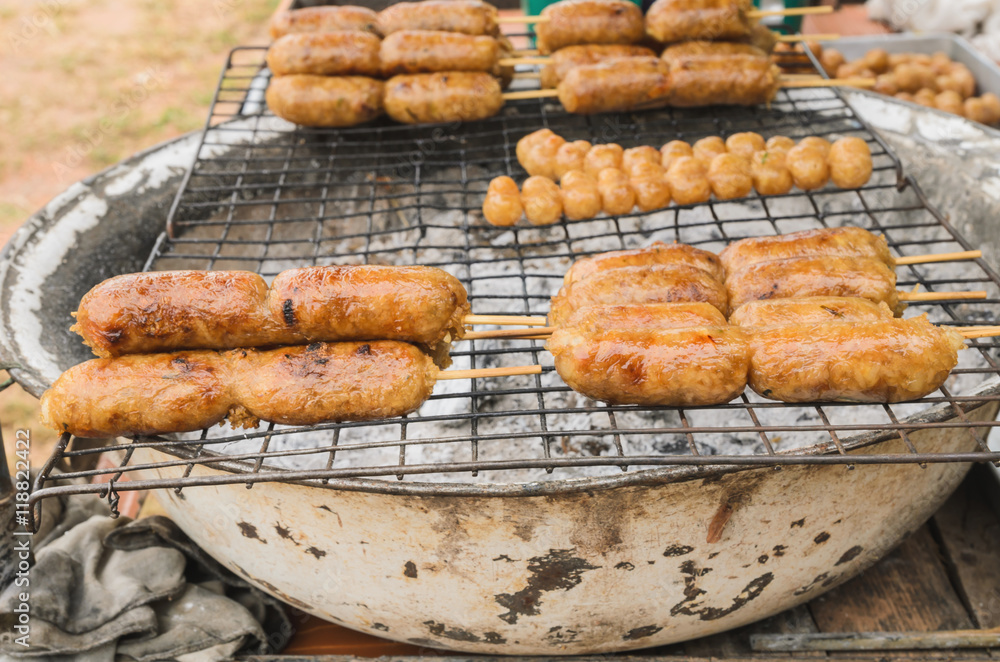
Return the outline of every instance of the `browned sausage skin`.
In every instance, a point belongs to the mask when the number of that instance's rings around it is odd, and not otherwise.
[[[476,0],[423,0],[419,2],[401,2],[390,5],[378,14],[378,29],[384,37],[402,30],[421,30],[455,32],[472,35],[498,36],[499,32],[496,8],[487,3]]]
[[[379,51],[381,42],[374,34],[361,32],[291,33],[275,41],[268,50],[267,57],[268,67],[275,76],[283,76],[293,74],[313,74],[331,76],[357,75],[373,77],[381,74]]]
[[[857,227],[845,226],[833,228],[822,228],[779,235],[747,238],[732,242],[718,254],[727,274],[733,274],[752,264],[788,258],[830,256],[851,256],[877,259],[891,269],[895,269],[895,261],[891,255],[885,237]]]
[[[543,54],[552,53],[568,46],[588,44],[636,44],[644,38],[644,24],[642,12],[637,5],[627,0],[563,0],[543,8],[541,15],[549,20],[535,24],[538,50]]]
[[[554,52],[548,64],[543,67],[541,73],[541,88],[556,88],[570,70],[578,66],[595,64],[611,58],[634,57],[644,56],[649,57],[655,56],[654,52],[648,48],[641,46],[621,44],[583,44],[564,47]]]
[[[646,266],[656,264],[664,265],[683,264],[703,270],[720,281],[724,279],[724,272],[719,257],[713,253],[680,243],[668,244],[661,242],[655,242],[647,247],[602,253],[575,261],[564,276],[564,284],[569,285],[587,278],[601,271],[606,271],[626,266]]]
[[[81,301],[73,328],[100,357],[187,349],[218,349],[341,340],[394,339],[433,345],[449,336],[460,337],[463,332],[462,320],[469,310],[465,289],[457,279],[442,270],[429,267],[346,266],[293,269],[278,274],[269,289],[259,275],[247,272],[178,271],[130,274],[114,277],[94,287]]]
[[[382,74],[389,77],[399,74],[429,73],[450,71],[483,72],[495,72],[499,56],[499,43],[494,37],[470,35],[460,33],[418,30],[403,30],[391,34],[382,41],[379,54]]]
[[[746,13],[753,7],[749,0],[656,0],[649,9],[646,16],[646,30],[650,37],[662,43],[670,43],[694,40],[730,41],[748,37],[751,31],[751,25]]]
[[[278,39],[283,36],[292,33],[315,32],[324,33],[342,31],[353,32],[358,31],[378,34],[376,13],[369,8],[346,5],[344,6],[327,6],[311,7],[281,12],[275,15],[271,21],[270,32],[272,39]]]
[[[430,358],[413,345],[391,341],[324,343],[267,350],[241,349],[224,352],[196,351],[93,359],[65,371],[41,398],[41,419],[48,428],[82,437],[103,437],[162,434],[192,431],[216,425],[228,417],[234,426],[255,427],[260,420],[291,425],[309,425],[350,420],[373,420],[406,414],[418,408],[430,394],[438,372]]]
[[[452,72],[400,75],[389,79],[385,85],[384,109],[391,118],[399,122],[412,124],[479,120],[491,117],[498,113],[503,104],[502,91],[498,82],[491,74],[482,72]]]
[[[730,315],[729,323],[736,326],[751,327],[777,326],[793,324],[810,324],[836,322],[863,322],[894,318],[893,311],[883,302],[875,303],[865,299],[850,297],[815,296],[808,297],[751,301],[739,307]]]
[[[383,113],[383,81],[361,76],[323,76],[308,74],[297,74],[272,78],[266,92],[267,105],[275,115],[295,124],[312,127],[341,127],[352,126],[373,120]]]
[[[749,372],[749,383],[753,390],[765,397],[786,402],[841,401],[891,403],[917,399],[932,392],[941,386],[957,363],[957,352],[965,347],[963,337],[953,330],[934,326],[923,316],[910,319],[886,319],[868,322],[788,325],[756,329],[752,337],[752,359]]]

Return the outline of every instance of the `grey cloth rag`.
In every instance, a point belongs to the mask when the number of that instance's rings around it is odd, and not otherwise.
[[[229,572],[190,541],[171,520],[158,516],[135,521],[110,519],[106,514],[94,515],[92,505],[77,505],[72,498],[64,509],[61,520],[35,536],[34,564],[29,573],[29,589],[12,585],[0,594],[0,659],[18,659],[93,662],[176,660],[183,662],[207,662],[231,658],[238,651],[262,653],[280,650],[292,628],[279,602]],[[20,604],[19,592],[30,592],[30,648],[14,643],[15,607]]]

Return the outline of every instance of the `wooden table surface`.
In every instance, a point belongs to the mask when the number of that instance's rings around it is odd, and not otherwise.
[[[620,655],[599,655],[604,662],[667,660],[783,660],[826,657],[872,661],[921,658],[966,659],[1000,659],[1000,650],[969,649],[952,652],[849,652],[762,653],[751,650],[750,637],[755,634],[870,632],[924,632],[1000,628],[1000,518],[995,508],[1000,502],[1000,486],[986,467],[975,467],[960,487],[932,519],[915,532],[883,560],[853,580],[803,605],[749,626],[697,640]],[[327,655],[408,657],[457,655],[379,639],[299,614],[300,626],[282,655],[271,658],[285,661]]]

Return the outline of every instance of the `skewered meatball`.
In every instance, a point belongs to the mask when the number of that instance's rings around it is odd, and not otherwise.
[[[522,216],[524,211],[517,185],[511,177],[502,176],[493,179],[489,185],[483,205],[483,213],[486,220],[491,224],[497,226],[511,226],[516,224]]]
[[[644,248],[607,252],[576,260],[564,275],[564,285],[570,285],[583,280],[597,273],[628,266],[671,265],[685,265],[702,270],[721,282],[724,278],[724,272],[720,257],[711,252],[681,243],[673,243],[669,244],[657,241]]]
[[[530,175],[547,177],[555,179],[556,156],[558,151],[566,142],[563,138],[548,129],[540,129],[524,137],[517,142],[516,153],[519,163]]]
[[[534,225],[548,225],[554,223],[560,219],[563,209],[561,192],[554,181],[546,177],[532,176],[525,181],[522,186],[521,200],[527,220]]]
[[[828,156],[829,172],[830,178],[836,186],[846,189],[858,188],[867,183],[871,176],[873,167],[870,149],[863,139],[855,137],[846,137],[836,141],[831,148]]]
[[[711,186],[707,177],[707,171],[695,157],[683,156],[674,159],[667,171],[667,179],[674,201],[679,205],[689,205],[708,201],[711,196]]]
[[[686,142],[679,140],[673,140],[663,145],[660,150],[661,156],[661,164],[664,168],[669,169],[675,159],[682,156],[693,156],[693,151],[691,146]]]
[[[691,328],[664,330],[645,330],[625,329],[593,332],[577,327],[556,329],[545,345],[553,355],[556,371],[573,389],[590,398],[615,404],[634,404],[650,406],[699,406],[725,403],[740,395],[745,388],[750,356],[746,335],[738,328]]]
[[[725,140],[725,145],[728,152],[742,157],[748,161],[752,158],[755,151],[766,149],[766,144],[762,136],[753,132],[744,132],[731,135]]]
[[[629,184],[628,176],[621,170],[617,168],[605,168],[598,173],[597,180],[598,191],[601,197],[603,209],[608,215],[620,215],[630,213],[635,205],[636,197]]]
[[[785,136],[779,135],[768,139],[766,143],[766,150],[770,152],[779,151],[787,152],[795,146],[795,141]]]
[[[671,199],[671,190],[666,178],[666,170],[659,164],[646,161],[642,161],[633,167],[629,180],[629,184],[635,194],[637,205],[641,211],[650,211],[668,206]]]
[[[953,330],[934,326],[922,316],[914,319],[897,319],[838,324],[810,324],[783,326],[760,329],[752,336],[752,359],[749,372],[749,383],[753,390],[765,397],[786,402],[842,401],[892,403],[918,399],[938,389],[958,362],[958,352],[965,347],[963,337]]]
[[[583,140],[578,140],[571,142],[566,142],[559,147],[556,153],[553,170],[557,179],[561,179],[566,173],[572,170],[584,170],[585,166],[585,159],[592,146],[590,142]]]
[[[885,73],[877,76],[875,85],[873,89],[874,91],[884,95],[893,96],[899,92],[899,87],[896,81],[896,76],[892,73]]]
[[[721,137],[717,136],[710,136],[701,139],[694,143],[692,147],[693,157],[707,170],[710,166],[714,158],[718,155],[727,153],[727,148],[725,143]]]
[[[831,147],[831,143],[827,140],[818,136],[810,136],[800,140],[798,144],[807,147],[815,148],[821,152],[824,158],[828,157]]]
[[[627,149],[624,151],[622,159],[621,168],[631,177],[636,166],[641,163],[652,163],[657,165],[661,165],[661,154],[656,148],[649,146],[640,146]]]
[[[712,161],[707,173],[708,179],[714,194],[719,200],[728,200],[747,196],[753,189],[753,180],[751,175],[750,166],[746,159],[734,154],[725,153],[717,155]]]
[[[786,166],[789,170],[797,187],[804,190],[812,190],[824,187],[829,177],[829,169],[827,161],[823,154],[819,149],[805,145],[797,145],[786,153]]]
[[[780,150],[775,151],[763,150],[754,153],[751,163],[751,173],[754,187],[760,195],[780,195],[788,193],[793,187],[793,178],[785,163],[786,153]]]
[[[893,311],[884,303],[875,303],[862,298],[817,296],[809,297],[752,301],[739,307],[730,315],[729,324],[746,327],[760,327],[838,322],[874,321],[894,318]]]
[[[602,202],[597,183],[595,179],[582,170],[570,170],[563,175],[560,183],[564,213],[569,220],[584,220],[596,217],[602,211]]]
[[[593,146],[586,155],[584,161],[584,170],[593,177],[597,178],[600,172],[607,168],[621,169],[623,164],[623,151],[622,146],[612,143]]]

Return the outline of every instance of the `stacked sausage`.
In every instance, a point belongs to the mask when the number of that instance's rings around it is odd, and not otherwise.
[[[986,93],[976,96],[977,82],[972,72],[965,64],[953,61],[947,54],[940,52],[930,55],[919,53],[904,53],[890,54],[883,49],[870,50],[860,59],[849,63],[836,49],[825,49],[820,56],[821,63],[829,75],[838,77],[863,76],[877,79],[874,91],[958,115],[988,125],[1000,124],[1000,97],[992,93]]]
[[[672,200],[680,206],[708,201],[713,195],[722,201],[747,196],[755,189],[761,196],[786,194],[795,186],[807,191],[820,188],[830,180],[840,188],[858,188],[866,183],[872,174],[871,153],[865,141],[851,137],[839,139],[832,143],[820,137],[807,137],[796,143],[787,137],[777,136],[767,140],[755,133],[736,133],[723,140],[719,137],[704,138],[691,145],[682,141],[672,141],[659,148],[643,146],[626,149],[616,144],[593,145],[583,140],[569,142],[546,128],[523,137],[517,144],[517,159],[530,176],[519,190],[513,179],[504,175],[491,180],[482,209],[487,222],[500,226],[514,225],[523,215],[534,225],[552,224],[564,216],[570,220],[591,219],[602,211],[610,215],[628,214],[637,206],[642,212],[666,207]]]
[[[499,34],[494,6],[475,0],[427,0],[423,2],[394,4],[379,14],[361,7],[329,6],[287,11],[276,16],[271,29],[276,40],[268,51],[267,62],[274,76],[267,90],[268,105],[276,115],[301,125],[332,127],[349,126],[369,121],[384,113],[403,123],[480,119],[494,115],[502,104],[501,87],[509,84],[513,69],[498,64],[512,50],[508,41]]]
[[[864,286],[866,273],[851,271],[866,260],[886,269],[891,260],[884,240],[857,228],[839,228],[734,243],[718,256],[689,246],[656,244],[648,248],[604,254],[576,262],[567,273],[562,290],[553,298],[549,321],[556,329],[546,345],[553,354],[557,371],[572,388],[592,398],[618,404],[678,406],[710,405],[726,402],[739,395],[747,383],[761,396],[787,402],[829,401],[898,402],[919,398],[942,386],[965,343],[957,332],[930,324],[924,316],[905,320],[895,318],[880,289]],[[760,279],[755,298],[745,298],[741,283],[752,276]],[[781,269],[751,271],[757,266],[782,263]],[[785,285],[795,277],[798,287]]]
[[[59,431],[86,437],[182,432],[206,428],[228,418],[232,426],[253,427],[262,421],[293,425],[387,418],[416,410],[430,394],[438,373],[434,358],[443,363],[450,340],[463,335],[463,319],[469,310],[465,288],[448,273],[429,267],[312,267],[281,272],[269,287],[259,275],[247,272],[166,272],[118,276],[96,286],[81,301],[73,328],[100,357],[74,366],[61,375],[42,398],[42,423]]]

